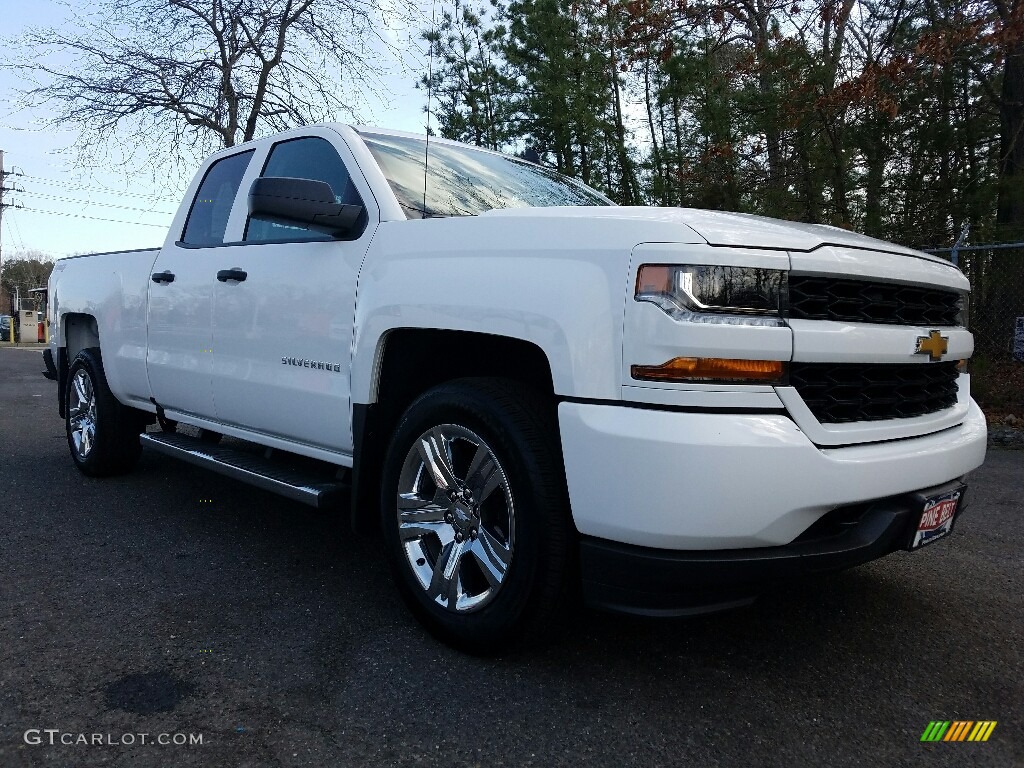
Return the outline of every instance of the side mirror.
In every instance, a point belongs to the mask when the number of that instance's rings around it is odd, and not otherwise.
[[[333,190],[328,183],[314,180],[282,177],[263,177],[255,179],[248,194],[248,210],[250,217],[291,226],[295,226],[336,236],[346,235],[354,230],[364,210],[362,206],[337,203]]]

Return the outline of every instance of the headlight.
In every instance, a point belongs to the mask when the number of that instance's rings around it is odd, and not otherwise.
[[[653,302],[676,319],[706,323],[778,326],[784,325],[781,318],[788,295],[787,271],[757,268],[720,266],[644,265],[638,271],[635,300]]]

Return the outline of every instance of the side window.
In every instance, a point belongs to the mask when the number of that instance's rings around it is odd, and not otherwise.
[[[198,190],[190,211],[182,239],[187,244],[208,246],[223,244],[227,222],[244,174],[253,154],[251,150],[218,160],[209,168]]]
[[[317,137],[306,137],[284,141],[274,145],[261,175],[265,177],[281,177],[310,179],[329,183],[338,203],[362,205],[362,201],[352,182],[346,167],[335,149],[328,141]],[[331,240],[329,236],[304,229],[250,217],[244,239],[248,241],[314,240]]]

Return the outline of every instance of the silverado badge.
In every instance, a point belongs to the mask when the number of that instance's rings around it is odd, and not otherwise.
[[[320,361],[303,358],[299,358],[284,356],[281,359],[282,364],[321,370],[338,373],[341,372],[341,364],[325,361]]]
[[[931,361],[937,361],[941,360],[948,350],[948,337],[942,336],[938,330],[932,330],[928,336],[917,337],[915,354],[925,354],[929,355]]]

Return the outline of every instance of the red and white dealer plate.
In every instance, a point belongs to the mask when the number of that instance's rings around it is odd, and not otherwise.
[[[913,550],[935,541],[945,536],[951,532],[964,488],[926,499],[919,523],[910,547]]]

